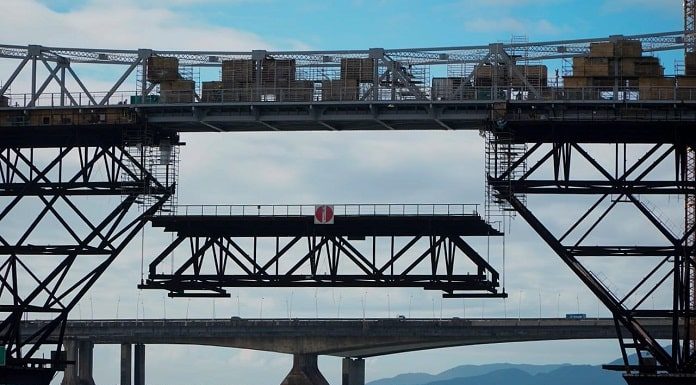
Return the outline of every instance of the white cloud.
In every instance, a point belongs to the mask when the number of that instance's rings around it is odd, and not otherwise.
[[[487,33],[508,34],[548,35],[558,35],[567,30],[567,27],[559,26],[550,21],[545,19],[531,20],[512,17],[505,17],[492,19],[490,18],[481,17],[463,21],[464,29],[471,32]]]
[[[115,2],[98,0],[87,3],[82,7],[63,12],[56,12],[33,0],[4,0],[3,8],[3,26],[14,33],[4,36],[14,39],[5,43],[25,45],[29,43],[50,46],[135,49],[140,48],[206,50],[236,50],[269,49],[276,48],[266,40],[255,34],[228,27],[210,26],[201,21],[190,18],[186,13],[162,7],[148,7],[136,2]],[[39,29],[32,20],[41,20]]]
[[[676,13],[682,14],[683,7],[682,9],[683,0],[609,0],[605,0],[600,9],[601,11],[609,13],[622,13],[629,9],[642,9],[646,11],[651,11],[658,10],[663,13],[667,13],[671,14]]]

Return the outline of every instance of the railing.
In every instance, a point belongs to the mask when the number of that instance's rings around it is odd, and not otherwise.
[[[365,95],[366,90],[349,87],[327,90],[319,88],[295,88],[264,87],[211,90],[199,94],[192,91],[164,91],[149,95],[144,100],[137,91],[119,91],[106,98],[108,92],[96,92],[89,95],[82,92],[69,93],[72,98],[60,93],[44,93],[33,101],[30,93],[5,94],[0,100],[0,108],[5,107],[23,108],[29,107],[92,106],[103,104],[108,106],[128,104],[135,105],[151,104],[232,103],[282,102],[290,103],[341,102],[375,101],[370,95]],[[574,88],[544,87],[539,89],[539,97],[529,91],[500,86],[495,94],[492,87],[464,87],[457,89],[442,89],[442,87],[418,87],[422,95],[400,94],[379,93],[378,101],[503,101],[526,101],[531,100],[554,101],[652,101],[656,100],[673,101],[696,101],[696,88],[672,87],[619,87],[615,92],[613,87],[586,87]]]
[[[478,204],[335,204],[331,206],[335,216],[375,216],[379,215],[396,216],[430,216],[434,215],[449,216],[478,216]],[[172,212],[163,215],[218,216],[270,216],[285,217],[314,216],[317,205],[301,205],[177,205]]]

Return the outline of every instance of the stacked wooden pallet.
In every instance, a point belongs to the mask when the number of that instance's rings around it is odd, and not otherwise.
[[[518,73],[524,76],[529,84],[537,86],[544,86],[547,84],[548,72],[546,65],[516,65],[514,70],[506,65],[500,65],[495,67],[489,64],[475,66],[473,79],[475,87],[489,87],[495,84],[501,87],[509,86],[514,87],[524,87],[525,83],[520,77],[515,75]]]
[[[374,81],[375,60],[368,58],[342,58],[340,64],[341,68],[340,73],[340,80],[354,80],[360,83],[370,83]]]
[[[326,80],[322,81],[321,92],[322,101],[353,101],[358,100],[358,81],[354,79],[343,79],[341,80]]]
[[[174,57],[152,56],[148,58],[147,65],[147,79],[149,82],[158,84],[163,82],[174,81],[180,78],[179,71],[179,63],[178,58]]]
[[[687,89],[696,86],[696,82],[687,77],[670,78],[664,77],[664,70],[657,57],[642,56],[642,46],[640,41],[624,39],[612,42],[592,43],[588,56],[577,57],[573,58],[573,76],[565,77],[564,84],[566,92],[573,95],[581,90],[585,93],[584,98],[596,98],[603,92],[611,92],[615,87],[637,90],[641,100],[670,100],[685,92],[692,93]],[[675,89],[682,87],[688,90],[680,92]],[[693,65],[696,69],[696,58]]]
[[[194,101],[195,91],[195,83],[193,80],[179,79],[178,80],[166,81],[160,83],[160,103],[190,103]]]

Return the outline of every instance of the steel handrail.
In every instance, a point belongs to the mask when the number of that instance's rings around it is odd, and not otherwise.
[[[450,216],[478,216],[478,204],[408,204],[404,203],[398,204],[391,203],[385,204],[350,204],[328,204],[333,207],[334,215],[339,216],[375,216],[379,215],[394,216],[431,216],[435,215]],[[266,216],[285,217],[314,216],[317,205],[313,204],[258,205],[229,205],[203,204],[201,205],[178,205],[173,207],[172,211],[164,215],[201,216]]]

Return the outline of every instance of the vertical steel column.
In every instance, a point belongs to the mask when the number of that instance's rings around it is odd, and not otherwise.
[[[373,100],[379,100],[379,93],[380,89],[379,84],[379,67],[380,63],[384,60],[384,48],[370,48],[368,52],[369,52],[369,58],[373,60],[373,85],[372,89],[373,95]]]
[[[29,53],[31,57],[31,62],[32,66],[31,71],[31,102],[29,106],[33,107],[35,104],[34,100],[36,96],[37,86],[37,57],[41,51],[39,46],[29,46]]]
[[[503,50],[502,43],[494,43],[489,45],[489,55],[491,59],[491,95],[490,100],[496,100],[498,93],[499,66],[501,59],[501,51]]]
[[[58,63],[61,67],[60,72],[60,84],[61,88],[60,97],[60,106],[63,107],[65,106],[65,99],[66,89],[65,80],[66,66],[62,63]]]
[[[263,64],[265,59],[267,55],[267,51],[263,50],[253,50],[251,54],[252,60],[254,64],[255,72],[255,88],[252,92],[252,101],[260,101],[261,99],[262,88],[263,70]]]
[[[122,343],[121,346],[121,351],[120,374],[120,385],[131,385],[132,381],[132,345],[129,343]]]
[[[688,55],[696,55],[696,0],[686,0],[683,2],[684,10],[685,52],[685,59],[688,63]],[[696,310],[696,270],[688,264],[685,269],[686,274],[685,281],[688,293],[688,310]],[[696,196],[687,193],[685,201],[685,233],[696,224]],[[686,149],[686,181],[691,182],[696,181],[696,149],[689,145]],[[688,330],[690,341],[684,344],[684,357],[688,358],[692,352],[696,351],[696,319],[687,316]],[[694,260],[696,257],[696,253],[694,249],[696,246],[696,235],[692,234],[686,238],[687,258]],[[689,75],[688,68],[686,74]]]
[[[148,64],[149,60],[153,55],[153,51],[149,49],[139,49],[139,59],[141,62],[142,69],[141,90],[142,103],[146,103],[147,96],[148,92],[147,82],[148,74]]]
[[[134,378],[133,385],[145,385],[145,344],[136,344],[134,354]]]

